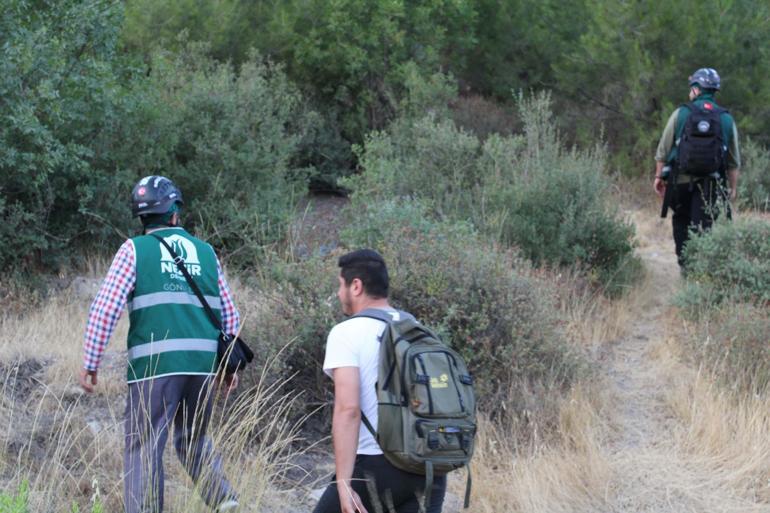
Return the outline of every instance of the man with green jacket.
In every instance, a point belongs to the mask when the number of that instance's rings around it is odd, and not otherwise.
[[[102,355],[124,307],[129,311],[127,390],[125,418],[124,491],[126,513],[161,513],[164,496],[163,450],[172,426],[174,447],[180,460],[194,482],[198,483],[205,502],[217,511],[233,510],[238,504],[236,494],[223,472],[221,457],[215,452],[206,432],[212,408],[213,387],[217,370],[217,341],[219,333],[175,263],[175,259],[157,237],[161,237],[184,262],[187,269],[227,333],[238,334],[239,317],[216,255],[211,246],[186,232],[179,224],[180,207],[183,203],[181,192],[170,179],[160,176],[147,176],[137,183],[132,192],[132,212],[142,220],[143,234],[125,241],[119,250],[90,309],[84,341],[84,363],[79,382],[86,392],[93,392]],[[225,376],[229,391],[237,385],[237,374]]]
[[[655,157],[656,163],[654,190],[664,200],[663,213],[664,218],[669,207],[673,210],[672,223],[677,257],[680,267],[684,270],[683,250],[691,230],[708,230],[717,216],[720,200],[735,200],[740,164],[740,156],[737,128],[733,117],[716,103],[714,97],[722,84],[718,73],[713,68],[700,68],[689,77],[689,103],[677,108],[669,118],[658,145]]]

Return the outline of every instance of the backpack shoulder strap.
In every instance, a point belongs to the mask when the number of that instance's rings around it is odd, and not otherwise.
[[[685,124],[686,119],[689,117],[691,113],[695,111],[698,107],[692,102],[680,105],[675,127],[675,145],[678,145],[678,143],[681,139]]]
[[[396,321],[391,314],[391,311],[377,308],[368,308],[350,317],[350,319],[363,317],[376,319],[389,324]],[[412,315],[407,312],[399,310],[395,311],[399,313],[400,320],[406,318],[415,319]]]

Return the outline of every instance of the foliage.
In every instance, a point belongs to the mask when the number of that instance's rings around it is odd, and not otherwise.
[[[302,390],[305,413],[331,400],[331,386],[318,363],[323,361],[326,336],[333,325],[344,318],[336,297],[338,269],[336,259],[344,251],[366,246],[380,250],[388,264],[391,280],[391,301],[394,306],[411,311],[421,320],[441,333],[449,343],[462,352],[479,378],[483,407],[499,413],[499,402],[503,401],[514,412],[544,408],[543,394],[567,385],[587,368],[582,356],[567,343],[562,333],[548,284],[535,276],[528,263],[512,252],[489,243],[467,223],[437,221],[425,206],[416,201],[392,200],[351,207],[351,220],[342,233],[343,249],[325,258],[317,257],[291,262],[280,258],[263,267],[257,282],[259,304],[246,306],[264,352],[274,356],[287,344],[278,358],[281,364],[272,380],[293,376],[288,386],[295,390]],[[328,422],[330,411],[324,411],[323,423]]]
[[[0,129],[0,266],[40,261],[49,266],[54,265],[64,250],[77,237],[101,235],[100,226],[79,216],[78,212],[109,202],[114,197],[111,173],[122,174],[115,166],[96,173],[92,164],[97,157],[93,141],[104,128],[116,120],[115,106],[120,103],[121,79],[117,71],[116,37],[121,21],[121,11],[117,2],[87,3],[71,0],[59,2],[43,2],[35,9],[32,2],[13,0],[0,5],[0,115],[4,120]]]
[[[224,0],[165,2],[130,0],[127,9],[127,21],[123,36],[128,47],[150,55],[156,45],[173,48],[176,35],[184,30],[192,40],[211,43],[211,54],[221,60],[232,60],[238,64],[245,61],[251,47],[286,65],[289,77],[330,112],[330,117],[339,121],[344,136],[351,141],[360,141],[367,129],[384,127],[396,111],[406,78],[405,66],[415,63],[423,74],[429,75],[438,69],[448,48],[462,49],[473,43],[473,36],[464,28],[474,20],[474,10],[468,0],[433,0],[417,3],[398,0],[383,2],[376,0],[344,0],[333,2],[318,0],[263,1]]]
[[[681,300],[685,305],[706,307],[721,304],[724,300],[767,304],[770,300],[770,224],[765,220],[740,218],[733,222],[723,221],[717,222],[710,231],[702,233],[693,233],[685,248],[685,255],[688,271],[688,281],[694,284],[694,288],[686,288]]]
[[[418,202],[390,200],[371,204],[356,211],[356,223],[349,226],[342,236],[348,247],[372,247],[380,250],[388,264],[391,277],[391,299],[394,306],[405,309],[442,334],[446,341],[463,354],[478,379],[478,392],[485,410],[499,413],[500,401],[519,409],[521,397],[506,397],[512,387],[521,382],[547,384],[559,387],[571,382],[581,370],[581,358],[566,343],[558,328],[556,315],[546,285],[534,278],[527,263],[511,253],[484,241],[469,224],[435,221],[427,208]]]
[[[609,183],[604,173],[605,155],[601,147],[591,151],[565,150],[554,127],[549,96],[542,95],[529,100],[520,99],[520,112],[524,133],[510,137],[490,136],[482,145],[476,136],[457,128],[453,122],[432,115],[416,120],[409,117],[400,118],[388,131],[370,134],[363,147],[357,150],[364,173],[345,182],[353,190],[361,205],[369,200],[399,197],[416,197],[426,202],[433,213],[443,217],[470,221],[493,238],[507,245],[515,245],[536,264],[583,265],[595,282],[603,284],[613,293],[632,282],[641,267],[633,254],[633,230],[608,203]]]
[[[117,53],[117,39],[123,16],[119,2],[47,1],[35,8],[31,2],[16,0],[1,6],[0,113],[6,121],[0,130],[0,265],[21,268],[57,268],[71,259],[76,247],[107,247],[138,226],[130,218],[127,199],[133,183],[146,174],[167,174],[181,186],[187,200],[187,225],[242,262],[251,261],[261,247],[275,242],[283,235],[295,193],[304,190],[306,176],[292,165],[313,115],[303,104],[299,92],[291,85],[281,67],[267,63],[254,53],[243,62],[238,73],[230,66],[207,58],[205,46],[186,44],[177,54],[153,53],[149,72]]]
[[[4,492],[0,492],[0,512],[5,513],[28,513],[28,509],[27,507],[29,495],[29,485],[27,481],[23,481],[19,486],[17,494],[11,495]]]
[[[554,66],[572,52],[582,33],[586,30],[590,16],[586,0],[474,0],[473,4],[477,14],[471,28],[476,37],[476,43],[467,52],[467,56],[461,62],[466,64],[461,71],[455,71],[467,82],[473,91],[502,100],[510,99],[510,91],[561,88],[554,74]]]
[[[770,152],[766,147],[762,147],[752,139],[748,139],[742,146],[741,162],[742,166],[738,183],[738,199],[739,203],[751,208],[767,212],[770,211]]]
[[[594,143],[597,125],[604,125],[616,164],[629,174],[649,158],[664,121],[678,103],[686,101],[688,75],[698,67],[715,67],[723,76],[724,87],[719,99],[734,112],[740,129],[767,145],[770,93],[768,47],[761,38],[770,13],[767,2],[749,0],[698,2],[694,0],[661,6],[650,2],[617,2],[606,0],[535,1],[531,0],[433,0],[421,3],[364,1],[188,0],[171,1],[131,0],[127,4],[123,40],[127,49],[148,56],[158,47],[180,50],[177,34],[186,32],[191,40],[211,43],[210,54],[220,61],[245,62],[251,47],[286,66],[289,75],[315,103],[325,119],[336,120],[345,139],[359,144],[370,129],[382,129],[393,116],[404,93],[404,66],[412,62],[424,77],[441,70],[456,77],[463,93],[482,94],[508,103],[511,90],[554,90],[559,108],[558,120],[569,136]]]
[[[558,87],[574,102],[569,119],[585,139],[593,140],[597,124],[604,124],[613,146],[631,157],[631,163],[648,161],[664,123],[677,104],[687,101],[687,77],[699,67],[715,67],[722,76],[722,91],[717,100],[732,110],[741,133],[766,136],[769,126],[766,106],[770,103],[770,85],[765,78],[770,71],[770,51],[762,35],[770,15],[770,5],[754,0],[738,0],[727,2],[687,0],[683,2],[660,4],[653,2],[615,2],[604,0],[586,0],[586,7],[590,15],[586,29],[566,57],[554,63]]]
[[[256,54],[243,63],[237,75],[231,66],[207,59],[199,45],[189,45],[177,55],[155,57],[149,86],[157,103],[153,106],[164,115],[153,121],[162,141],[169,145],[163,170],[176,179],[188,199],[188,223],[215,245],[226,249],[230,256],[241,262],[251,261],[261,246],[272,243],[282,237],[293,207],[295,194],[304,190],[305,176],[290,166],[303,134],[305,121],[299,93],[288,81],[280,66],[265,64]]]

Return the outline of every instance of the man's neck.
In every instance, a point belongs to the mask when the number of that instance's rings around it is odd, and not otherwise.
[[[364,310],[372,308],[379,309],[393,309],[386,298],[381,298],[379,299],[367,299],[361,302],[354,310],[353,315],[357,314]]]
[[[177,225],[171,226],[162,225],[164,226],[155,226],[148,228],[144,229],[145,234],[149,234],[156,231],[170,229],[181,228],[181,227]]]

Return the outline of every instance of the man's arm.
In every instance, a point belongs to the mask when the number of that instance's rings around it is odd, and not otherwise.
[[[728,185],[730,190],[729,195],[730,200],[733,201],[737,198],[737,192],[739,173],[740,175],[738,167],[727,171],[727,175]]]
[[[334,391],[334,407],[332,423],[332,437],[334,449],[337,486],[342,513],[366,512],[362,505],[358,496],[352,489],[351,484],[357,449],[361,418],[360,401],[360,378],[359,367],[341,367],[333,369]]]
[[[655,177],[653,186],[656,193],[662,198],[665,193],[666,183],[660,178],[662,171],[674,145],[675,141],[676,123],[679,113],[678,107],[671,115],[667,122],[656,149],[655,158],[656,162]]]
[[[656,161],[655,175],[654,184],[654,189],[658,196],[662,198],[665,194],[666,186],[666,182],[662,178],[662,170],[665,164],[663,161]]]
[[[108,272],[90,308],[84,338],[84,361],[79,380],[82,387],[86,392],[92,392],[97,382],[97,372],[103,353],[126,304],[128,296],[134,288],[136,280],[136,271],[134,247],[132,242],[128,240],[120,248],[115,256]]]
[[[218,257],[215,255],[217,270],[219,295],[221,307],[220,311],[222,328],[225,333],[235,336],[239,334],[240,328],[240,315],[234,303],[230,289],[223,272]],[[225,388],[223,392],[228,393],[236,389],[239,383],[238,373],[224,375]]]
[[[730,191],[730,200],[733,201],[737,198],[737,189],[738,185],[739,171],[741,164],[741,159],[738,138],[738,132],[735,122],[733,122],[733,131],[727,155],[727,174],[726,174]]]
[[[219,295],[221,303],[221,313],[222,327],[225,332],[231,335],[238,335],[240,328],[240,315],[234,303],[230,289],[223,272],[217,257],[217,268]]]

